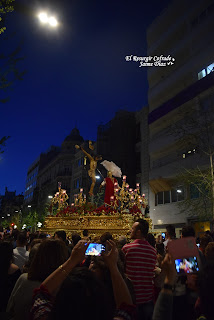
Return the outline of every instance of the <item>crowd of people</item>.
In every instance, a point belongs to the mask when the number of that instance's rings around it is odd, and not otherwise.
[[[106,249],[98,256],[86,255],[86,250],[92,241],[88,230],[84,230],[82,235],[74,233],[70,240],[65,231],[58,231],[52,236],[40,232],[32,233],[26,230],[6,230],[1,234],[0,247],[1,262],[0,267],[0,319],[6,319],[23,320],[27,319],[36,320],[62,319],[66,317],[72,319],[83,319],[154,320],[175,320],[179,319],[197,320],[214,320],[214,314],[211,303],[214,299],[214,235],[207,231],[201,237],[196,239],[198,246],[198,261],[199,271],[191,273],[177,274],[175,266],[175,262],[168,250],[169,242],[176,241],[175,228],[171,225],[166,226],[165,240],[162,235],[149,233],[149,226],[147,221],[139,218],[133,225],[128,238],[121,236],[114,240],[109,231],[93,241],[101,244]],[[181,238],[195,237],[194,229],[190,226],[184,226],[181,232]]]

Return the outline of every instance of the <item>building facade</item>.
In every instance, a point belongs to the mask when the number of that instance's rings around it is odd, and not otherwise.
[[[214,109],[214,59],[214,44],[212,40],[212,30],[214,26],[214,1],[182,1],[174,0],[151,25],[147,30],[148,56],[159,57],[169,55],[175,59],[174,64],[169,66],[149,67],[148,72],[149,89],[148,93],[149,113],[148,117],[149,131],[149,154],[150,160],[149,183],[149,197],[150,213],[155,229],[164,230],[166,224],[171,223],[180,228],[192,218],[185,212],[181,213],[178,206],[179,202],[184,200],[187,195],[187,191],[183,185],[177,185],[175,181],[176,176],[182,168],[192,169],[198,166],[203,167],[208,165],[208,159],[198,154],[196,145],[181,143],[181,138],[172,133],[173,127],[179,123],[185,124],[185,114],[188,109],[197,111],[199,107]]]

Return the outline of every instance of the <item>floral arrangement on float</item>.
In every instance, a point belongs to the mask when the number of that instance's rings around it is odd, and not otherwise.
[[[110,196],[110,203],[105,203],[101,206],[97,206],[95,202],[91,201],[87,202],[86,199],[86,194],[83,193],[83,188],[81,188],[79,194],[74,195],[74,202],[69,205],[67,204],[68,197],[65,190],[61,188],[61,183],[58,184],[59,191],[55,195],[52,201],[51,205],[49,209],[50,214],[58,217],[75,216],[80,216],[84,215],[91,216],[99,216],[103,215],[108,216],[117,215],[121,216],[125,214],[130,214],[136,218],[140,217],[145,215],[145,209],[148,203],[145,194],[140,194],[140,185],[138,182],[135,189],[130,188],[129,184],[126,181],[126,176],[124,176],[121,188],[116,180],[114,183],[114,187],[113,192],[114,195]],[[53,210],[55,207],[55,215]],[[56,209],[56,205],[59,207]]]

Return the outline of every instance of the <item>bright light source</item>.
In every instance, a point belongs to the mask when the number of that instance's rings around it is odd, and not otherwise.
[[[17,225],[14,225],[14,229],[17,229]]]
[[[58,25],[58,22],[55,17],[50,17],[49,19],[48,17],[48,21],[50,25],[50,26],[55,27]]]
[[[37,225],[39,228],[43,225],[42,224],[41,222],[38,222]]]
[[[48,198],[51,199],[54,197],[50,195],[49,194]]]
[[[28,205],[28,208],[31,208],[31,205]]]
[[[26,228],[26,224],[23,224],[22,229],[25,229]]]
[[[44,12],[41,12],[38,16],[39,19],[41,23],[48,23],[49,21],[48,15]]]
[[[10,214],[7,214],[7,216],[10,216]]]
[[[95,175],[96,179],[100,179],[100,176],[96,176]]]
[[[178,193],[182,193],[182,190],[178,189],[177,192]]]
[[[3,219],[4,219],[3,215],[2,218]]]
[[[16,210],[15,212],[17,213],[19,211]]]

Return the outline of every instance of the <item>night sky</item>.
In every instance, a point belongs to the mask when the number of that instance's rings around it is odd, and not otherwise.
[[[113,0],[104,1],[100,0],[57,0],[47,1],[22,0],[18,2],[25,4],[27,9],[12,13],[7,22],[7,30],[8,34],[16,30],[15,38],[8,40],[7,51],[13,50],[20,41],[22,41],[20,56],[24,57],[23,61],[18,64],[20,70],[27,70],[23,80],[14,82],[13,89],[6,93],[0,92],[0,97],[10,96],[9,102],[0,105],[0,136],[11,136],[6,145],[5,152],[1,157],[0,164],[0,194],[4,194],[5,186],[11,191],[16,190],[17,194],[23,192],[28,168],[41,152],[45,152],[51,145],[60,145],[64,139],[76,125],[84,139],[96,140],[97,126],[102,123],[104,124],[113,118],[117,110],[124,109],[131,111],[139,110],[147,104],[147,94],[148,86],[147,81],[146,68],[139,68],[139,64],[125,61],[125,55],[132,55],[145,56],[147,48],[146,39],[146,29],[150,24],[170,2],[170,0],[131,1]],[[36,14],[41,9],[45,9],[45,5],[58,17],[60,24],[57,29],[47,29],[38,22]],[[0,52],[5,51],[5,45],[0,37]]]

